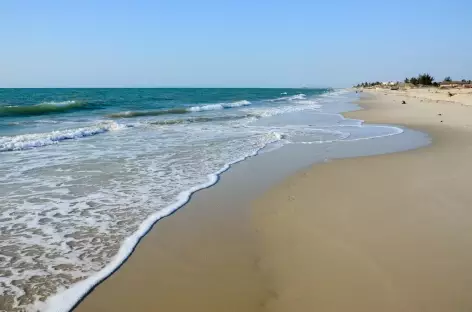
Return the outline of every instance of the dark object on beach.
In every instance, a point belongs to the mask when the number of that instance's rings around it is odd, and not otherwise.
[[[456,94],[454,94],[450,92],[448,92],[449,97],[451,97],[455,95]]]
[[[402,104],[406,104],[406,100],[405,102],[403,99]]]
[[[442,123],[443,123],[443,120],[439,121]]]
[[[438,113],[438,116],[442,116],[442,113]]]

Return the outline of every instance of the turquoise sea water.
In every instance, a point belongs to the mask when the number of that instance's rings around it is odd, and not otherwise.
[[[125,260],[138,241],[155,222],[184,204],[192,192],[216,183],[218,176],[231,165],[263,150],[268,151],[292,144],[341,144],[396,135],[403,130],[388,126],[365,126],[361,121],[345,119],[337,113],[353,108],[349,103],[355,96],[346,91],[326,89],[0,89],[0,223],[2,238],[0,245],[0,287],[5,299],[0,301],[0,310],[67,311],[94,285],[107,276]]]
[[[44,123],[76,122],[96,120],[115,120],[121,118],[152,116],[157,116],[161,115],[167,119],[182,119],[193,116],[201,118],[203,112],[208,112],[250,105],[267,105],[272,102],[266,100],[276,100],[284,96],[288,97],[301,94],[309,96],[324,93],[328,89],[187,89],[182,89],[0,89],[0,134],[14,134],[18,132],[38,132],[43,130]]]

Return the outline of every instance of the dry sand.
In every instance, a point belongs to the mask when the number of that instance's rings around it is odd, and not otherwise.
[[[198,193],[186,207],[162,221],[145,238],[128,262],[80,304],[76,311],[219,311],[396,311],[472,311],[472,195],[471,186],[472,132],[472,107],[392,94],[383,90],[366,96],[361,105],[369,109],[347,115],[373,122],[401,124],[430,133],[434,139],[431,146],[409,152],[341,160],[315,165],[290,177],[266,192],[250,206],[248,201],[261,191],[243,183],[253,169],[250,162],[244,162],[245,170],[230,170],[215,187]],[[231,184],[246,185],[234,191]],[[407,105],[399,104],[406,99]]]
[[[385,91],[385,89],[379,88],[372,92],[381,93],[387,93],[390,95],[402,96],[406,101],[408,98],[419,99],[420,101],[438,102],[438,101],[454,103],[465,105],[472,105],[472,89],[468,88],[458,88],[442,89],[433,87],[431,88],[426,87],[424,88],[415,88],[402,90],[402,89],[396,91],[390,90]]]

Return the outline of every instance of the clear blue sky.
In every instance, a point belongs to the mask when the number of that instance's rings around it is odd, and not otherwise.
[[[131,86],[213,86],[248,87],[347,86],[365,80],[380,80],[399,79],[427,71],[439,80],[448,75],[455,79],[472,78],[472,0],[410,0],[378,1],[330,0],[326,1],[304,0],[233,0],[173,0],[165,1],[75,0],[0,0],[0,87]]]

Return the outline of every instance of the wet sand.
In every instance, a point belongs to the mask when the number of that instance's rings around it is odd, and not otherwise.
[[[270,286],[270,280],[262,272],[260,265],[260,255],[256,239],[257,233],[253,225],[251,202],[268,190],[269,186],[282,181],[284,177],[313,162],[313,157],[300,152],[298,159],[294,162],[292,150],[283,148],[275,153],[266,153],[234,165],[221,176],[221,180],[212,187],[195,193],[187,204],[170,216],[159,221],[156,225],[143,239],[127,262],[114,274],[101,284],[80,303],[74,311],[248,311],[261,311],[275,294]],[[279,163],[277,170],[273,170],[273,163]]]
[[[281,179],[295,168],[283,167],[270,171],[273,162],[283,163],[290,154],[268,153],[239,164],[222,176],[222,180],[212,188],[197,193],[187,205],[159,223],[143,240],[136,251],[120,270],[100,285],[78,306],[77,311],[469,311],[472,307],[472,211],[472,194],[469,190],[472,153],[472,108],[450,103],[428,103],[410,98],[407,105],[400,105],[401,97],[374,92],[360,103],[368,109],[346,115],[371,122],[401,124],[430,133],[434,140],[431,146],[407,152],[339,160],[314,165],[286,179]],[[261,174],[256,168],[265,168]],[[246,182],[251,174],[251,183]]]
[[[230,171],[223,175],[221,181],[211,188],[197,192],[189,203],[169,217],[161,220],[142,241],[135,252],[119,271],[106,280],[79,305],[76,311],[235,311],[256,311],[269,295],[263,287],[263,278],[257,266],[258,256],[248,213],[248,202],[242,203],[242,198],[251,198],[252,193],[251,189],[243,188],[233,191],[225,181],[229,179],[236,181],[246,179],[238,170]]]

